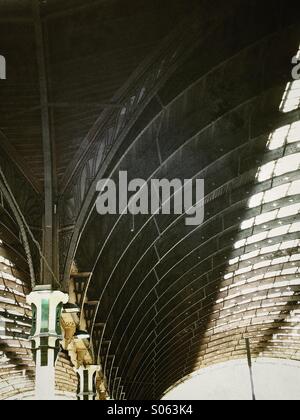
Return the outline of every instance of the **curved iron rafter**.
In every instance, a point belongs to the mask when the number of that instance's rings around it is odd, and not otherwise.
[[[230,110],[212,122],[207,126],[203,128],[193,136],[189,138],[186,142],[179,147],[165,160],[155,172],[151,174],[147,181],[148,183],[157,174],[163,165],[167,164],[172,158],[198,136],[214,126],[216,123],[247,104],[252,104],[250,103],[268,91],[264,91],[261,95],[256,96],[250,99]],[[159,118],[163,116],[164,108],[162,110],[137,137],[134,142],[132,142],[126,151],[126,155],[131,149],[139,140],[144,131],[149,127]],[[99,253],[98,258],[99,259],[106,245],[118,223],[122,219],[122,214],[115,224],[109,235],[106,239]],[[214,70],[221,67],[225,63],[242,53],[243,51],[247,50],[255,45],[259,44],[261,40],[254,43],[238,53],[229,59],[226,60],[216,67]],[[189,86],[185,91],[180,93],[168,106],[169,106],[182,96],[189,90],[194,87],[196,83],[200,83],[198,78],[198,81]],[[84,228],[86,226],[91,215],[93,211],[94,207],[90,211],[88,216],[86,219]],[[115,166],[109,175],[111,176],[118,166],[122,158],[121,158]],[[274,33],[270,35],[263,39],[267,39],[271,36],[274,36]],[[92,271],[93,272],[96,266],[97,262],[96,262]],[[93,187],[93,197],[95,190]],[[211,166],[212,166],[216,163],[214,162]],[[207,77],[205,74],[204,78]],[[276,33],[280,31],[274,32]],[[272,90],[273,88],[269,89]]]
[[[111,231],[108,237],[103,245],[93,269],[92,272],[95,270],[98,260],[99,259],[101,255],[101,251],[103,251],[112,233],[112,231]],[[130,249],[129,248],[131,244],[139,235],[141,231],[155,216],[151,216],[153,217],[149,217],[149,219],[146,223],[141,229],[135,236],[127,248]],[[233,153],[242,148],[245,147],[245,144],[232,151],[230,151],[227,155],[223,155],[220,159],[221,160],[228,157],[229,156]],[[203,170],[198,173],[195,177],[195,178],[204,172],[204,173],[210,168],[204,168]],[[105,292],[106,288],[104,288],[102,292],[102,294],[99,300],[99,304],[98,307],[99,309],[101,298],[103,296]],[[253,174],[251,174],[250,174],[249,178],[246,175],[247,181],[244,182],[250,181],[248,180],[251,179],[251,175],[252,175],[253,178]],[[180,216],[174,223],[178,222],[183,216]],[[115,228],[118,222],[121,218],[121,216],[120,216],[113,229]],[[123,255],[119,259],[118,263],[121,261],[124,255]],[[217,162],[213,162],[210,166],[212,167]],[[200,133],[198,133],[191,139],[194,139]],[[150,248],[146,251],[145,255],[149,249],[154,245],[152,244]],[[188,236],[195,232],[193,231],[188,235]],[[172,225],[165,229],[168,230]],[[149,177],[148,182],[150,181],[151,177]],[[159,171],[159,167],[155,173]],[[142,258],[143,257],[141,257],[138,263],[139,263]],[[96,314],[94,320],[95,323],[96,318]],[[187,145],[190,141],[192,140],[188,140]],[[124,252],[124,254],[127,252],[127,249]],[[255,141],[257,139],[255,139],[251,141]],[[156,175],[152,174],[152,177]],[[226,185],[224,189],[227,189]],[[196,230],[200,227],[198,227],[194,230]],[[173,247],[175,247],[179,244],[177,244]],[[111,278],[113,274],[113,272],[110,277]],[[187,238],[183,238],[182,241],[185,239]],[[229,184],[232,182],[230,180]],[[155,243],[158,240],[156,239]],[[162,234],[165,233],[164,231]],[[174,154],[176,153],[175,151]]]
[[[181,324],[184,324],[184,320],[169,331],[166,337],[171,336],[171,339],[164,345],[160,351],[160,353],[156,353],[157,358],[156,363],[157,368],[160,366],[159,361],[162,365],[161,370],[159,368],[158,371],[161,372],[164,368],[164,361],[163,359],[166,354],[171,357],[171,363],[176,364],[177,356],[181,354],[184,356],[186,356],[186,348],[187,344],[185,342],[178,346],[178,341],[180,341],[180,337],[172,335],[173,331],[175,332]],[[194,329],[193,334],[190,340],[195,339],[200,341],[196,345],[200,344],[198,349],[194,351],[196,356],[200,354],[201,350],[201,336],[204,332],[203,329],[204,321],[209,321],[212,315],[208,314],[201,318],[200,313],[203,308],[201,309],[198,308],[197,310],[189,314],[189,318],[193,318],[194,314],[198,316],[198,321],[191,320],[191,324],[187,325],[183,325],[183,329],[187,329],[195,325],[195,323],[202,323],[199,328],[199,338],[196,334],[197,329]],[[138,383],[138,378],[142,375],[144,376],[147,372],[151,372],[152,368],[153,359],[149,360],[148,364],[146,364],[147,360],[150,358],[151,352],[149,351],[150,345],[146,351],[147,355],[143,362],[146,366],[141,366],[139,370],[136,375],[137,381],[132,380],[134,384]],[[268,318],[274,325],[274,316],[269,317],[265,315],[266,309],[260,306],[260,308],[256,309],[256,315],[254,318],[264,318],[265,322]],[[298,305],[298,297],[292,306],[291,304],[289,309],[286,304],[282,303],[282,309],[285,313],[282,316],[282,318],[286,318],[288,316],[287,312],[294,310]],[[280,301],[281,298],[272,298],[267,297],[260,300],[260,303],[269,301]],[[234,335],[232,335],[232,329],[228,329],[227,333],[224,333],[224,337],[229,336],[231,341],[232,341]],[[233,318],[232,324],[237,323],[236,318],[239,316],[233,315],[231,310],[231,314],[227,316]],[[249,303],[241,304],[241,302],[237,307],[241,308],[244,306],[249,305]],[[186,311],[186,309],[176,317],[177,318],[181,318]],[[245,335],[250,336],[251,334],[247,333],[246,329],[247,327],[243,328]],[[166,350],[164,352],[164,348],[168,348],[172,346],[173,350],[172,351]],[[236,298],[233,298],[227,301],[233,303],[234,303]],[[203,303],[203,299],[198,300],[198,306]],[[242,313],[252,312],[253,308],[245,311]],[[274,282],[274,289],[278,289],[278,288]],[[205,330],[207,335],[211,329]],[[300,292],[299,287],[294,291]],[[257,348],[255,348],[253,353],[257,352]],[[260,327],[267,324],[261,323]],[[249,326],[251,326],[251,320],[249,320]],[[184,348],[181,353],[181,347],[185,347]],[[217,329],[218,325],[212,328]],[[144,340],[147,341],[150,335]],[[278,305],[274,307],[278,310]],[[261,311],[261,316],[257,316]],[[255,323],[253,326],[258,327]],[[197,303],[193,305],[193,306],[197,306]],[[189,355],[191,359],[193,355]],[[216,345],[216,350],[219,345]],[[162,332],[159,334],[163,334],[163,330]],[[158,346],[159,342],[156,343]],[[258,331],[261,329],[259,327]],[[171,345],[172,341],[174,343]],[[285,287],[282,287],[283,290]],[[246,348],[245,351],[246,354]]]
[[[82,208],[74,229],[74,233],[70,247],[68,268],[65,271],[65,281],[68,281],[69,274],[69,270],[80,241],[82,233],[86,227],[93,211],[95,204],[91,207],[95,194],[97,181],[102,178],[104,174],[107,170],[112,159],[119,145],[119,142],[110,152],[107,158],[97,174],[87,194]],[[192,89],[201,81],[218,69],[222,68],[223,65],[262,42],[265,42],[283,30],[281,28],[273,33],[269,34],[263,38],[249,45],[235,54],[220,63],[208,72],[203,77],[192,83],[172,100],[168,105],[164,106],[161,110],[144,128],[126,150],[126,154],[131,150],[140,139],[144,132],[160,118],[164,116],[165,109],[170,106]],[[195,137],[209,128],[209,126],[213,127],[218,121],[227,116],[227,114],[224,114],[202,129]],[[181,150],[187,145],[185,144],[180,146],[177,150],[164,161],[164,165],[170,160]],[[109,176],[111,176],[121,162],[122,158],[120,158],[111,171]],[[236,109],[248,102],[247,100],[245,103],[237,106]],[[255,99],[255,96],[248,101]],[[234,112],[234,109],[227,113]],[[155,176],[156,172],[151,175]],[[192,141],[193,137],[189,140]]]
[[[189,287],[194,287],[194,283],[199,281],[202,278],[207,278],[208,274],[216,270],[218,273],[220,270],[220,266],[210,270],[204,273],[199,277],[194,278],[191,284],[185,286],[173,299],[178,295],[185,289]],[[151,306],[145,314],[143,318],[141,318],[139,323],[131,338],[128,343],[127,347],[125,349],[125,353],[128,346],[133,338],[134,334],[138,329],[142,323],[153,307]],[[190,295],[189,299],[192,299],[194,295],[196,295],[202,290],[208,287],[212,283],[206,283],[200,289],[196,290]],[[193,272],[197,266],[195,265],[187,272],[182,275],[181,278],[185,277],[189,272]],[[213,282],[221,284],[225,280],[220,277]],[[135,316],[138,312],[137,309],[135,313],[129,322],[129,324],[132,322]],[[203,310],[206,308],[201,306],[195,313]],[[222,255],[222,250],[215,254]],[[179,319],[183,313],[182,313],[177,316]],[[214,256],[211,256],[206,259],[209,260]],[[121,343],[124,335],[124,333],[120,341]],[[176,310],[179,305],[173,308]],[[170,325],[168,323],[165,329]],[[176,282],[180,280],[180,278],[176,280]],[[132,347],[131,351],[135,350]],[[162,311],[164,307],[159,310]],[[176,318],[171,321],[174,322]],[[214,296],[213,292],[211,295]],[[223,263],[221,267],[223,268]],[[177,327],[175,325],[174,329]],[[171,289],[171,286],[168,288]],[[168,291],[166,290],[165,294]],[[169,303],[165,306],[169,305]],[[205,296],[208,297],[210,296]],[[144,300],[142,303],[143,304]],[[192,305],[195,306],[197,305]]]
[[[126,308],[125,309],[126,311]],[[176,308],[175,307],[175,309],[176,309]]]
[[[210,307],[210,304],[205,307],[199,305],[199,303],[203,304],[203,297],[191,306],[189,306],[189,311],[194,307],[198,308],[188,316],[192,318],[196,314],[198,314],[198,321],[195,321],[200,324],[205,320],[212,314],[206,314],[201,317],[200,312],[205,310],[205,309]],[[176,312],[180,306],[187,300],[193,300],[194,296],[196,296],[208,286],[206,283],[204,286],[196,290],[193,288],[194,292],[179,305],[173,307],[174,312]],[[202,276],[195,279],[193,281],[190,285],[185,287],[186,288],[193,286],[196,281],[199,283],[200,278],[202,277],[206,278],[209,272],[202,274]],[[147,314],[149,314],[150,308],[145,315],[140,321],[134,332],[135,333],[140,326]],[[166,337],[172,334],[172,332],[176,330],[180,324],[184,324],[183,320],[181,323],[174,326],[173,330],[169,331]],[[186,310],[185,310],[173,319],[174,322],[178,318],[180,319]],[[213,283],[219,284],[221,283],[221,279],[219,278]],[[184,326],[184,330],[189,329],[190,325]],[[165,332],[163,329],[158,336],[158,337]],[[215,298],[215,293],[212,293],[211,296]],[[215,268],[218,272],[219,267]],[[211,297],[209,295],[208,294],[207,298]],[[194,321],[191,324],[191,325],[196,322]],[[167,329],[168,325],[164,328]],[[163,322],[160,320],[160,324]],[[130,342],[133,337],[132,335]],[[122,341],[122,337],[121,339],[120,341]]]
[[[163,111],[161,111],[161,113],[148,125],[150,126],[150,124],[152,124],[154,120],[156,120],[156,118],[159,118],[162,114]],[[105,247],[106,244],[103,247],[102,249],[103,250]],[[213,122],[214,125],[216,123],[216,121]],[[115,227],[118,224],[116,223]],[[97,257],[100,258],[100,255]],[[96,267],[96,263],[95,263],[95,267]],[[113,274],[111,274],[111,278]],[[138,139],[135,140],[138,141]],[[175,152],[175,155],[177,151]],[[259,42],[261,42],[261,40]],[[170,156],[169,156],[170,159]],[[87,225],[87,222],[86,222]],[[109,239],[107,240],[108,241]],[[126,253],[126,251],[125,252]],[[101,304],[99,303],[99,304]],[[140,137],[140,136],[139,137]],[[184,147],[184,146],[183,146]],[[92,212],[92,211],[91,211]],[[91,213],[90,214],[91,214]],[[87,219],[88,220],[88,219]],[[107,243],[107,242],[106,242]],[[128,248],[129,249],[129,248]],[[121,259],[120,259],[121,260]],[[100,302],[100,301],[99,301]],[[96,318],[95,319],[96,319]]]
[[[5,180],[0,180],[0,190],[11,209],[14,215],[16,221],[19,227],[27,260],[30,272],[30,276],[32,288],[34,288],[35,284],[35,274],[32,257],[28,238],[25,226],[24,225],[21,214],[15,199],[12,194],[9,188],[7,188],[7,184]]]
[[[180,216],[165,229],[164,231],[160,232],[160,237],[155,239],[155,240],[147,249],[137,262],[136,266],[132,270],[131,272],[125,280],[114,303],[111,308],[107,318],[106,323],[108,321],[109,317],[113,310],[117,300],[130,278],[132,274],[136,268],[145,256],[153,247],[156,243],[170,228],[185,216]],[[179,241],[168,250],[165,255],[161,256],[160,261],[157,262],[157,265],[167,257],[179,244],[185,240],[199,229],[213,222],[214,219],[218,219],[224,212],[224,210],[222,210],[204,223],[200,227],[198,226]],[[154,216],[152,216],[142,227],[137,234],[132,240],[122,254],[114,267],[114,269],[109,278],[103,290],[103,292],[99,300],[99,303],[105,293],[106,287],[114,274],[115,270],[126,254],[131,245],[145,227]],[[149,275],[155,268],[155,265],[149,271],[142,280],[140,285],[142,286],[143,283]],[[246,174],[244,181],[253,179],[253,171],[249,171],[250,175]],[[229,192],[230,190],[230,184],[232,184],[232,180],[227,185],[220,187]],[[189,255],[193,254],[196,249],[195,249],[190,252],[191,253],[186,255],[184,259],[178,261],[176,265],[178,265]],[[239,203],[234,203],[233,208],[238,204],[241,204],[249,199],[245,198]],[[123,314],[129,305],[134,296],[133,294],[128,302]],[[245,146],[245,144],[231,152],[234,153],[241,148]],[[146,298],[153,292],[155,288],[152,288]],[[114,332],[116,331],[121,320],[121,318],[116,326]],[[97,312],[94,318],[94,324],[97,317]],[[165,273],[164,278],[171,270]],[[205,197],[209,201],[210,197]],[[197,174],[196,177],[197,177],[201,174]],[[159,280],[162,281],[163,277]],[[214,191],[211,195],[214,195]],[[137,308],[137,312],[140,307]],[[232,227],[229,228],[231,231]],[[167,289],[164,294],[168,291]],[[232,154],[230,152],[228,155]],[[225,158],[229,156],[224,156]],[[221,233],[224,234],[224,231]]]
[[[191,323],[187,325],[186,326],[185,321],[182,321],[175,325],[172,330],[168,332],[167,336],[171,336],[171,340],[167,342],[163,347],[167,347],[171,345],[172,341],[174,341],[174,336],[172,336],[173,331],[176,332],[180,326],[182,323],[184,328],[185,329],[189,329],[189,328],[194,326],[195,322],[203,323],[205,321],[209,321],[209,316],[211,315],[207,314],[201,318],[200,316],[200,312],[206,309],[198,305],[203,303],[203,299],[202,297],[199,301],[193,304],[193,307],[198,307],[195,311],[190,312],[191,307],[190,309],[189,307],[189,314],[188,319],[192,318],[191,319]],[[182,316],[185,315],[187,309],[185,308],[177,316],[172,322],[176,321],[177,318],[182,319]],[[149,350],[151,346],[154,342],[154,339],[146,350],[147,355],[144,361],[145,363],[150,353],[148,350]],[[195,294],[196,296],[199,292],[199,290],[195,292],[195,293],[191,295],[190,299],[192,299]],[[193,320],[194,315],[198,315],[198,321]],[[174,342],[174,354],[178,350]],[[214,294],[213,294],[211,295],[214,301],[216,297]],[[150,333],[148,336],[144,341],[147,341],[151,335]],[[165,327],[165,331],[168,328],[169,324]],[[174,307],[175,311],[176,311],[177,307]],[[162,332],[161,331],[160,335],[164,333]],[[163,357],[164,353],[160,356]],[[229,317],[233,314],[227,316],[229,316]],[[170,352],[167,353],[170,354]],[[124,370],[126,370],[125,367]],[[297,300],[298,302],[298,297]],[[232,301],[234,300],[233,298]]]
[[[24,298],[15,294],[13,287],[8,280],[4,280],[5,291],[0,294],[13,300],[16,304],[2,303],[1,306],[2,310],[0,315],[7,319],[5,332],[6,340],[1,340],[0,349],[8,358],[14,364],[18,366],[9,370],[9,378],[3,381],[8,383],[8,388],[17,387],[15,393],[19,392],[19,387],[31,384],[32,390],[34,386],[31,376],[33,375],[31,367],[27,360],[22,357],[23,350],[30,359],[30,350],[23,347],[20,340],[22,340],[29,337],[30,319],[26,317],[29,311],[25,308],[19,306],[19,302],[24,303]],[[7,207],[3,207],[3,210],[8,217],[7,221],[13,223],[16,228],[20,232],[20,236],[9,227],[2,223],[5,230],[11,239],[22,247],[24,254],[10,243],[3,239],[5,246],[9,249],[11,254],[17,256],[22,262],[21,266],[18,270],[28,275],[28,271],[24,272],[23,261],[29,269],[31,280],[31,287],[34,287],[35,281],[33,265],[29,241],[19,208],[5,179],[0,179],[0,190]],[[3,379],[2,369],[0,369],[0,378]],[[5,388],[2,388],[2,394],[5,395]],[[16,320],[21,322],[22,325],[16,324]],[[17,374],[17,371],[22,371],[21,376]],[[9,311],[13,311],[14,315],[11,315]],[[8,396],[11,396],[11,392],[8,392]],[[22,292],[25,294],[24,286]],[[14,331],[17,326],[18,331]],[[10,213],[7,211],[9,207]],[[11,378],[14,383],[11,383]]]
[[[155,53],[153,57],[147,59],[146,61],[129,80],[128,85],[136,85],[136,79],[141,79],[141,73],[145,73],[146,66],[146,74],[153,65],[161,57],[163,64],[166,60],[166,54],[177,61],[168,66],[166,73],[150,91],[149,95],[143,104],[139,104],[137,111],[119,136],[116,142],[112,147],[96,174],[93,181],[89,187],[86,195],[84,199],[75,224],[64,267],[64,280],[65,288],[69,278],[70,270],[83,232],[92,213],[94,206],[93,201],[98,180],[102,178],[110,165],[116,152],[132,128],[147,106],[157,95],[157,93],[171,77],[180,66],[192,53],[196,49],[198,44],[204,40],[198,36],[199,27],[199,21],[193,17],[193,20],[183,22],[178,26],[182,28],[179,32],[178,28],[164,41],[159,51]],[[99,130],[104,131],[106,122],[110,123],[111,117],[104,116],[100,117],[101,125],[94,134],[95,126],[91,131],[91,135],[96,139]],[[145,127],[143,131],[153,123],[156,119],[163,115],[165,107],[163,106],[159,114]],[[126,85],[117,96],[126,92],[128,98],[128,91],[131,87]],[[227,9],[225,12],[225,17],[229,12],[229,16],[234,14]],[[219,26],[214,23],[211,28],[212,31]],[[180,40],[178,44],[178,32],[180,33]],[[181,35],[184,31],[186,39]],[[183,96],[181,92],[178,97]],[[131,147],[136,143],[132,142]],[[101,118],[105,119],[102,123]],[[205,36],[209,37],[210,33]],[[175,98],[171,103],[175,102]]]
[[[2,239],[6,246],[10,249],[12,253],[16,255],[27,264],[28,264],[28,261],[26,257],[22,254],[14,247],[10,244],[4,240]],[[12,235],[12,237],[16,239],[17,242],[19,242],[20,238],[13,232],[12,232],[8,226],[4,225],[4,223],[0,221],[0,225],[4,226],[4,227],[6,231],[7,232]],[[21,246],[21,243],[20,244]]]
[[[125,252],[126,252],[126,251],[125,250]]]
[[[185,147],[189,145],[193,141],[200,135],[210,129],[212,129],[216,122],[221,120],[234,112],[245,105],[245,104],[249,104],[257,98],[257,95],[249,100],[242,104],[240,104],[236,107],[220,117],[218,120],[214,121],[207,126],[203,128],[187,140],[184,144],[179,147],[164,161],[161,164],[146,180],[147,184],[158,174],[162,167],[168,163],[171,159]],[[123,215],[122,213],[115,223],[113,227],[110,231],[101,248],[97,256],[97,258],[91,271],[93,273],[101,256],[101,255],[112,235]],[[140,230],[134,237],[130,244],[131,245],[138,236],[143,229],[149,222],[155,218],[155,215],[151,215],[146,222]],[[208,170],[216,164],[216,160],[193,177],[196,178]],[[245,146],[245,145],[240,146],[227,154],[220,157],[219,160],[220,161],[229,156],[233,153]],[[180,220],[185,216],[180,216],[173,222],[171,226],[168,226],[167,231],[175,223]],[[113,176],[112,175],[117,166],[116,166],[109,176]],[[131,144],[127,151],[127,152],[132,148]],[[140,136],[136,139],[139,140]],[[170,199],[174,198],[172,196]],[[103,291],[102,294],[103,297]]]

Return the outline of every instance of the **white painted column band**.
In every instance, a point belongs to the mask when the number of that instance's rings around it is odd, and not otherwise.
[[[32,307],[33,316],[32,325],[32,330],[30,339],[32,343],[32,348],[36,365],[36,377],[35,398],[38,400],[55,400],[55,365],[59,351],[60,341],[62,338],[62,332],[60,322],[61,313],[63,304],[67,303],[69,299],[68,295],[59,291],[52,291],[51,286],[39,286],[27,297],[27,301]]]

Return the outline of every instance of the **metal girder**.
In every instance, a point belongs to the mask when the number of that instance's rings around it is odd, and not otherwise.
[[[44,35],[43,24],[41,19],[40,4],[39,0],[31,0],[34,20],[35,32],[36,48],[39,76],[41,115],[43,152],[44,160],[44,200],[45,204],[44,211],[44,230],[43,247],[44,255],[52,271],[58,273],[58,261],[56,261],[58,253],[57,234],[58,227],[56,221],[55,210],[55,191],[56,189],[54,163],[54,148],[52,142],[50,125],[48,82],[46,55]],[[53,280],[53,275],[45,265],[43,266],[42,284],[52,284]]]

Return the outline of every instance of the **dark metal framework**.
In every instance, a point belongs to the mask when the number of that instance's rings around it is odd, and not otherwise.
[[[38,48],[39,68],[33,64],[33,94],[27,110],[19,109],[16,114],[33,133],[29,149],[42,151],[38,139],[44,138],[44,158],[37,156],[29,170],[19,157],[20,141],[9,147],[10,139],[22,136],[5,121],[3,148],[6,152],[0,158],[13,192],[40,242],[45,234],[43,222],[44,204],[43,185],[51,185],[46,203],[50,219],[59,219],[59,250],[54,248],[55,272],[58,256],[62,288],[67,289],[72,264],[76,264],[80,274],[73,275],[78,303],[85,312],[96,362],[102,364],[112,397],[134,399],[160,398],[172,385],[199,368],[229,360],[248,357],[244,340],[249,338],[254,359],[261,356],[299,360],[299,232],[296,228],[299,211],[243,229],[244,221],[299,203],[299,194],[278,196],[275,200],[249,208],[249,201],[257,194],[299,180],[299,169],[258,182],[257,172],[264,164],[298,153],[300,138],[273,150],[267,149],[271,134],[281,127],[293,124],[299,120],[299,109],[281,113],[279,107],[291,75],[291,60],[300,44],[300,7],[278,0],[275,8],[272,1],[196,1],[174,25],[163,15],[161,28],[169,28],[148,53],[145,43],[140,46],[143,51],[136,63],[129,54],[120,71],[103,86],[93,72],[101,68],[98,43],[89,38],[89,26],[95,28],[101,13],[113,27],[114,14],[107,2],[88,1],[84,7],[76,0],[72,9],[52,0],[35,12],[38,37],[31,33],[31,37],[46,49]],[[96,183],[102,177],[117,178],[119,170],[127,170],[130,178],[201,178],[205,179],[205,222],[200,226],[188,227],[180,216],[98,216],[95,211]],[[54,24],[61,32],[62,20],[69,31],[76,22],[86,36],[80,44],[81,51],[88,49],[89,53],[81,59],[70,54],[68,61],[61,56],[69,52],[67,38],[58,45],[53,30]],[[21,13],[17,25],[34,28],[31,7]],[[111,72],[117,65],[113,55],[104,57]],[[69,82],[62,69],[78,65]],[[141,35],[146,21],[142,12],[136,20]],[[50,174],[49,165],[56,168],[51,179],[46,180],[44,173]],[[118,16],[118,20],[129,27],[131,20]],[[275,234],[274,229],[289,225],[289,229]],[[86,71],[86,80],[79,79],[82,68]],[[37,272],[38,258],[33,257]],[[8,168],[10,158],[15,164]],[[263,236],[268,230],[273,236]]]

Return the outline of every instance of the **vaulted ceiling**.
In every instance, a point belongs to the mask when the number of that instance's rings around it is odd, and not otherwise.
[[[0,53],[8,59],[8,78],[0,87],[0,162],[27,218],[40,238],[42,225],[45,157],[43,148],[45,96],[51,143],[55,198],[58,208],[60,273],[63,287],[67,289],[71,266],[75,262],[79,272],[90,275],[74,277],[78,301],[85,312],[97,362],[102,364],[111,394],[116,398],[143,399],[160,398],[169,387],[198,368],[222,361],[246,357],[245,338],[250,338],[254,355],[300,360],[298,322],[300,284],[298,278],[298,209],[276,216],[261,224],[253,219],[299,202],[298,183],[290,186],[280,195],[271,189],[300,180],[298,167],[288,175],[273,170],[269,178],[257,178],[258,169],[268,163],[296,153],[300,140],[298,127],[294,128],[293,142],[286,131],[279,147],[269,148],[269,142],[280,127],[289,127],[299,120],[299,107],[287,109],[280,107],[291,78],[291,59],[298,51],[300,40],[300,5],[294,2],[261,0],[199,1],[139,1],[131,0],[71,1],[47,0],[39,3],[44,49],[44,84],[41,78],[41,64],[38,52],[39,39],[31,1],[2,1],[0,5]],[[96,184],[101,177],[117,178],[119,170],[127,170],[130,178],[205,178],[205,223],[196,227],[186,226],[182,217],[109,216],[101,217],[95,212]],[[274,200],[255,195],[272,190]],[[292,90],[295,96],[300,88],[296,86]]]
[[[78,164],[80,145],[86,140],[93,126],[104,111],[121,107],[118,102],[117,93],[146,57],[150,55],[171,30],[184,16],[192,6],[183,1],[176,1],[170,8],[171,2],[147,1],[141,9],[138,1],[122,2],[113,0],[109,1],[75,1],[67,2],[49,0],[40,2],[41,19],[45,36],[45,54],[48,90],[48,102],[51,118],[51,134],[58,189],[67,183],[74,167]],[[42,192],[44,175],[39,74],[36,49],[36,37],[32,1],[2,1],[0,5],[1,22],[0,33],[0,49],[8,64],[8,82],[1,85],[1,142],[11,157],[19,163],[26,175],[38,189]]]

